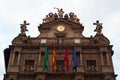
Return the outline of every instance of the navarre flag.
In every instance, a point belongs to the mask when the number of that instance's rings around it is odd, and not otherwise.
[[[56,47],[54,46],[53,54],[52,61],[52,67],[54,73],[56,66]]]
[[[68,73],[69,68],[69,64],[68,53],[68,48],[66,46],[65,57],[64,57],[66,70]]]
[[[78,65],[76,55],[76,47],[74,45],[74,49],[72,57],[73,63],[73,68],[76,69]]]
[[[45,53],[43,65],[43,71],[47,68],[48,56],[48,46],[46,46],[45,51]]]

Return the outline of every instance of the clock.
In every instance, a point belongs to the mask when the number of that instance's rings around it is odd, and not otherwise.
[[[65,27],[63,25],[59,25],[57,28],[57,30],[61,32],[65,30]]]

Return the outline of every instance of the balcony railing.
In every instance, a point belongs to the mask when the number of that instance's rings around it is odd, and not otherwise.
[[[85,65],[85,72],[88,73],[101,73],[101,67],[96,65],[96,66],[91,65],[87,65],[86,67]]]
[[[74,71],[72,66],[69,66],[68,71],[66,70],[66,66],[62,66],[60,65],[56,67],[55,71],[52,70],[52,66],[53,65],[49,66],[47,70],[45,71],[51,73],[52,73],[56,72],[54,73],[66,73],[67,72],[72,73]]]
[[[27,72],[25,73],[34,72],[36,71],[36,65],[23,65],[25,66],[21,66],[20,65],[19,70],[20,73]]]
[[[71,73],[75,72],[75,71],[73,68],[73,66],[69,66],[69,67],[68,71],[67,71],[65,66],[60,66],[56,67],[55,71],[52,70],[52,65],[48,65],[48,67],[44,70],[46,71],[43,71],[43,66],[42,65],[38,67],[39,69],[40,67],[40,72],[45,72],[52,73]],[[83,66],[83,69],[85,69],[81,72],[83,72],[83,71],[86,73],[92,74],[97,73],[101,73],[102,70],[100,66]],[[19,72],[21,72],[24,73],[22,72],[26,73],[39,72],[35,70],[37,70],[37,67],[38,66],[22,66],[24,67],[19,67]],[[76,72],[80,72],[82,71],[78,70]],[[79,69],[79,66],[78,67]]]
[[[34,66],[32,65],[25,65],[24,68],[25,66],[24,71],[25,72],[33,72],[34,70]]]
[[[67,72],[71,73],[74,72],[73,67],[69,66],[69,67],[68,71],[67,71],[65,66],[60,66],[56,67],[55,71],[52,70],[52,65],[48,65],[48,67],[44,70],[46,71],[43,71],[43,66],[42,65],[38,67],[39,69],[40,67],[40,72],[45,72],[52,73],[63,73]],[[24,73],[28,73],[39,72],[35,70],[37,70],[37,67],[38,66],[24,65],[26,66],[21,67],[23,66],[19,67],[19,72]]]

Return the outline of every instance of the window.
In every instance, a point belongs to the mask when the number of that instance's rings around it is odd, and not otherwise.
[[[23,71],[28,72],[32,72],[34,69],[34,60],[26,60],[25,63],[25,70]]]
[[[64,69],[65,65],[65,61],[63,60],[56,60],[56,72],[65,72],[65,67]]]
[[[65,65],[65,64],[64,60],[56,60],[56,65]]]
[[[97,72],[96,67],[96,60],[87,60],[87,70],[86,68],[87,72]]]
[[[87,60],[87,65],[92,66],[96,66],[96,60]]]

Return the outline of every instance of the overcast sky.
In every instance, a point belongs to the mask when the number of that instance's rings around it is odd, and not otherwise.
[[[11,45],[11,41],[20,33],[20,24],[25,20],[31,24],[28,26],[28,30],[30,30],[25,34],[32,36],[30,37],[35,37],[39,35],[38,29],[37,27],[41,22],[42,24],[42,20],[49,12],[53,12],[54,13],[58,11],[52,8],[55,7],[60,8],[64,8],[63,9],[65,13],[74,12],[80,19],[80,24],[81,22],[84,26],[84,30],[83,35],[87,37],[88,37],[91,35],[95,36],[94,28],[95,30],[95,26],[92,24],[98,20],[102,23],[103,23],[103,29],[102,33],[110,40],[110,44],[113,45],[114,54],[112,58],[113,60],[115,73],[119,75],[116,80],[120,80],[120,71],[119,66],[120,68],[120,61],[119,63],[120,57],[120,53],[119,55],[120,49],[120,7],[120,0],[0,0],[0,46],[1,44],[0,51],[0,80],[2,80],[3,76],[4,72],[5,74],[4,61],[3,50],[9,46],[7,45]]]

